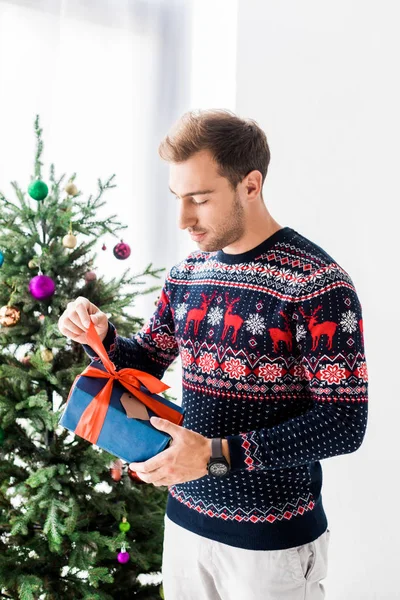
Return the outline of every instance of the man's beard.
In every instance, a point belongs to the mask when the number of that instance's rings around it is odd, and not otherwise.
[[[219,250],[232,244],[243,236],[245,229],[244,211],[239,199],[239,196],[236,192],[232,206],[231,211],[221,226],[220,232],[216,232],[214,239],[207,240],[207,234],[204,242],[199,242],[199,246],[203,251],[212,252]]]

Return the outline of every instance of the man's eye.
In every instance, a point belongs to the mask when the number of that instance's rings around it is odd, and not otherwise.
[[[194,201],[194,204],[199,205],[204,204],[208,202],[208,200],[203,200],[201,201]]]

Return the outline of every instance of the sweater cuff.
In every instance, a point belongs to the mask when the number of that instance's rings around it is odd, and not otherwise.
[[[245,453],[245,449],[243,446],[244,441],[243,436],[239,434],[240,435],[227,436],[230,459],[231,470],[232,472],[242,470],[250,470],[246,461],[247,458]]]
[[[106,336],[102,342],[109,357],[112,358],[113,352],[114,354],[115,348],[116,338],[117,334],[115,326],[110,322],[108,324],[108,330]],[[99,358],[94,351],[89,345],[83,344],[83,347],[86,353],[94,360],[98,360]]]

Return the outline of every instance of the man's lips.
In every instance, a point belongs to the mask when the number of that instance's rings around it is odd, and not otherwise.
[[[205,232],[201,233],[196,233],[194,232],[190,234],[193,240],[198,241],[202,239],[205,235]]]

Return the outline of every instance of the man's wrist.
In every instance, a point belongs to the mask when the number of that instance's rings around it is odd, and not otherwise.
[[[230,455],[228,441],[227,439],[222,439],[222,451],[224,456],[228,462],[229,466],[231,466]]]
[[[222,451],[223,455],[226,459],[228,462],[229,466],[231,466],[229,448],[227,439],[222,439]],[[206,451],[207,456],[206,460],[208,464],[212,454],[212,452],[211,446],[212,440],[211,438],[207,438]]]

